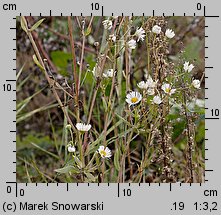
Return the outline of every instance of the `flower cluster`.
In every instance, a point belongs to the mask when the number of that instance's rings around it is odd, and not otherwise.
[[[185,62],[183,65],[184,71],[187,72],[191,72],[193,70],[194,66],[193,64],[189,64],[189,62]]]
[[[174,31],[171,29],[167,29],[165,33],[166,37],[170,39],[174,37],[175,35]],[[152,32],[156,34],[160,34],[161,32],[161,27],[157,25],[155,25],[154,27],[153,25]]]
[[[127,43],[129,49],[135,49],[137,44],[136,43],[140,41],[144,41],[145,35],[146,37],[145,30],[141,27],[139,28],[137,28],[135,33],[134,33],[133,37],[136,37],[136,41],[134,38],[130,39]],[[174,31],[171,29],[167,29],[165,33],[165,36],[170,39],[174,37],[175,35]],[[157,25],[154,25],[152,28],[152,32],[156,34],[160,34],[161,32],[161,27]]]
[[[143,90],[147,90],[148,95],[154,95],[155,93],[155,89],[157,84],[157,80],[156,82],[154,81],[153,80],[151,76],[149,75],[148,79],[146,81],[142,81],[137,84],[138,87]]]
[[[112,154],[110,149],[108,147],[104,147],[102,144],[98,149],[98,152],[102,158],[110,158]],[[91,129],[91,125],[90,124],[78,123],[76,125],[77,130],[81,132],[82,133],[89,131]],[[74,146],[72,141],[69,141],[71,142],[67,145],[67,149],[69,153],[75,153],[76,151],[76,150],[75,146]],[[66,129],[71,131],[71,126],[69,123],[66,127]]]

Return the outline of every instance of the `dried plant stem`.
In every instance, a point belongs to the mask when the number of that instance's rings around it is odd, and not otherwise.
[[[42,23],[42,26],[47,30],[51,32],[56,35],[62,39],[67,40],[69,40],[69,36],[68,36],[56,31]],[[96,54],[96,51],[92,48],[85,46],[84,48],[85,52],[90,52],[88,53]],[[78,47],[82,47],[82,43],[78,41],[75,41],[75,43]]]
[[[82,165],[84,168],[85,164],[83,151],[83,147],[82,144],[83,135],[79,133],[78,140],[78,146],[80,157],[81,163],[82,161]]]
[[[187,137],[188,147],[187,152],[188,150],[187,154],[188,153],[187,161],[190,174],[190,181],[188,182],[192,183],[193,181],[193,170],[192,153],[192,144],[191,135],[190,120],[188,115],[187,104],[187,98],[186,91],[183,91],[184,106],[186,121]]]
[[[132,179],[133,175],[133,165],[132,167],[130,152],[131,154],[130,149],[129,147],[128,149],[127,155],[128,157],[127,156],[128,164],[130,171],[130,179]]]
[[[132,139],[133,133],[133,131],[131,131],[129,135],[128,139],[124,139],[123,142],[125,146],[125,151],[123,153],[120,163],[120,168],[118,176],[118,183],[124,183],[125,181],[125,165],[126,155],[127,157],[130,151],[130,143]]]
[[[141,182],[143,174],[143,173],[145,169],[148,165],[148,161],[149,147],[153,141],[155,136],[155,133],[153,132],[154,128],[154,125],[150,133],[149,134],[148,138],[146,142],[146,146],[145,153],[144,157],[141,163],[140,171],[139,182]],[[144,181],[145,183],[145,178]]]
[[[98,89],[100,84],[100,82],[103,72],[104,67],[106,62],[107,56],[109,50],[107,46],[105,52],[103,56],[103,60],[101,64],[99,76],[97,79],[97,81],[94,93],[92,99],[92,101],[90,107],[89,114],[87,122],[90,123],[90,122],[92,115],[93,109],[95,102],[97,94]],[[112,29],[112,33],[114,32],[116,25],[116,20],[114,26]],[[104,40],[106,36],[105,30],[104,32],[102,41],[103,40]],[[103,50],[103,47],[101,47],[101,50]]]
[[[75,46],[73,36],[73,31],[71,18],[69,15],[68,20],[68,24],[69,36],[71,47],[72,56],[73,66],[73,75],[74,81],[75,97],[76,113],[77,122],[81,121],[80,120],[79,109],[79,82],[77,72],[76,58],[75,51]]]
[[[43,61],[39,51],[33,38],[32,33],[30,30],[27,30],[27,34],[31,43],[36,55],[43,69],[44,74],[48,82],[55,97],[59,105],[68,121],[68,122],[72,127],[73,130],[75,130],[75,128],[65,108],[62,103],[58,94],[55,88],[55,81],[49,77],[48,73],[47,72]],[[24,19],[26,18],[24,17],[23,17]]]
[[[41,41],[38,36],[37,32],[33,31],[32,30],[32,35],[37,47],[38,47],[39,52],[42,53],[43,57],[47,59],[48,63],[53,70],[53,72],[57,73],[57,69],[53,63],[45,50],[44,51],[43,45]],[[32,16],[27,17],[27,20],[33,22],[34,20]]]
[[[149,37],[148,39],[149,35],[146,35],[146,39],[147,53],[147,72],[149,75],[151,70],[150,69],[150,50]]]
[[[162,114],[161,117],[162,115],[160,130],[161,130],[162,140],[162,144],[161,142],[162,147],[163,157],[163,164],[164,168],[167,167],[167,158],[166,160],[167,153],[166,148],[165,133],[165,119],[164,121]],[[166,178],[167,176],[167,171],[166,173]]]
[[[77,91],[78,89],[78,93],[79,95],[80,87],[82,73],[83,63],[84,57],[85,41],[86,37],[85,36],[85,19],[84,21],[81,28],[82,38],[82,47],[81,54],[80,63],[79,74],[78,83],[78,87]]]
[[[109,112],[111,112],[111,106],[112,98],[114,90],[115,82],[115,78],[116,62],[116,57],[115,57],[117,52],[116,48],[116,44],[115,46],[114,57],[113,61],[114,61],[113,65],[113,69],[114,73],[112,79],[110,94],[108,100],[108,106],[107,104],[108,109],[106,113],[104,124],[104,146],[106,146],[106,135],[108,124]]]
[[[104,175],[105,171],[105,162],[103,158],[102,162],[101,167],[102,176],[101,174],[101,182],[103,183],[104,182],[104,178],[105,174]]]
[[[128,18],[129,20],[128,16],[125,20],[125,22],[124,31],[128,33],[125,34],[125,68],[126,84],[126,91],[128,92],[130,89],[130,53],[126,43],[128,35],[129,35],[130,31],[128,31],[128,25],[129,21]]]

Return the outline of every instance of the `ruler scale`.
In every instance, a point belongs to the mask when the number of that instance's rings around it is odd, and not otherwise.
[[[220,198],[221,186],[221,171],[219,165],[221,161],[221,157],[219,154],[221,148],[219,135],[221,126],[219,113],[214,116],[210,113],[212,109],[220,111],[221,102],[220,91],[219,87],[221,78],[219,71],[220,66],[219,53],[221,49],[220,34],[221,36],[219,1],[194,1],[176,2],[178,1],[152,2],[141,1],[123,3],[114,0],[110,2],[102,1],[91,1],[77,2],[71,1],[47,3],[41,0],[31,3],[18,0],[14,2],[0,2],[1,18],[1,83],[1,132],[1,175],[0,179],[1,199],[1,214],[95,214],[133,214],[139,212],[143,214],[158,214],[162,213],[167,214],[220,214],[221,210],[221,202]],[[16,16],[109,16],[107,15],[132,16],[205,16],[205,109],[206,115],[205,120],[206,124],[205,131],[205,183],[83,183],[17,183],[16,180],[16,28]],[[99,4],[99,10],[94,9],[95,4]],[[7,90],[3,91],[3,84]]]

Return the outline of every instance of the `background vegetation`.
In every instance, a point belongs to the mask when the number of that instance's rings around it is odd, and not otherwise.
[[[21,20],[17,19],[17,147],[17,182],[24,182],[178,182],[204,182],[204,140],[205,136],[204,101],[204,17],[71,17],[25,17],[27,24],[26,28],[30,29],[38,21],[45,18],[43,22],[32,31],[25,32],[21,27]],[[164,100],[163,104],[159,105],[152,104],[153,96],[146,94],[136,86],[141,81],[147,79],[149,74],[155,81],[159,79],[156,90],[160,95],[164,95],[161,89],[163,82],[169,82],[177,89],[177,93],[170,97],[176,100]],[[137,42],[136,50],[127,49],[127,42],[132,38],[137,28],[142,26],[145,31],[144,41]],[[142,95],[144,100],[138,105],[130,106],[125,102],[126,96],[130,91],[139,91]],[[167,41],[164,34],[154,35],[151,31],[152,27],[157,24],[161,26],[163,33],[168,28],[175,32],[175,37]],[[77,122],[91,123],[92,127],[90,131],[80,136],[75,126]],[[104,159],[96,152],[101,145],[108,146],[112,155],[110,159]],[[184,61],[190,61],[195,67],[190,75],[181,75]],[[198,90],[190,88],[191,79],[200,79],[202,88]],[[105,78],[101,75],[109,69],[117,70],[113,78]],[[111,19],[113,27],[109,30],[104,28],[102,21]],[[70,143],[76,147],[76,153],[69,153],[67,147]],[[33,41],[42,59],[48,59],[42,63],[33,47]],[[110,37],[113,33],[116,37],[116,42],[112,41]],[[168,111],[162,116],[163,108],[167,107]],[[66,128],[72,122],[71,129]],[[61,102],[56,98],[54,90]],[[187,100],[184,105],[185,95]],[[100,74],[93,74],[93,71]]]

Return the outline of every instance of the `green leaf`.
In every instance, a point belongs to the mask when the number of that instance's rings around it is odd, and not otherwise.
[[[187,45],[184,50],[183,55],[184,59],[186,59],[188,61],[192,61],[194,59],[197,61],[199,61],[200,57],[199,52],[200,54],[200,48],[202,45],[202,41],[200,41],[198,37],[193,37],[190,43],[190,44]]]
[[[96,146],[104,137],[104,132],[102,132],[98,138],[92,143],[89,145],[89,151],[87,151],[85,155],[87,155],[92,152],[95,152],[97,150]],[[107,130],[106,135],[106,136],[108,135],[115,129],[120,125],[121,125],[123,121],[121,120],[119,120],[119,121],[115,123],[112,127]]]
[[[33,98],[34,97],[40,93],[44,88],[40,90],[33,94],[32,96],[28,97],[20,102],[16,105],[16,115],[18,115],[27,105]]]
[[[44,70],[44,69],[38,60],[35,54],[33,56],[33,60],[38,67],[42,70]]]
[[[102,101],[105,113],[107,111],[108,107],[107,108],[107,103],[104,97],[102,97]]]
[[[85,32],[85,36],[88,36],[91,32],[91,28],[89,28],[91,27],[87,28]]]
[[[85,174],[87,178],[89,181],[90,182],[95,182],[96,179],[91,173],[85,172]]]
[[[108,96],[110,95],[111,87],[112,83],[108,83],[105,90],[105,95]]]
[[[39,27],[39,25],[46,19],[44,18],[42,19],[37,22],[31,27],[30,31],[32,31]]]
[[[69,166],[69,165],[62,168],[58,169],[55,169],[55,172],[59,173],[64,174],[71,172],[71,173],[75,173],[79,174],[80,173],[78,169],[73,166]]]
[[[16,117],[17,117],[16,119],[16,123],[19,123],[24,120],[39,112],[47,110],[58,106],[57,102],[56,104],[51,104],[43,106],[32,111],[24,114],[17,114]],[[23,105],[25,104],[20,104]]]
[[[30,143],[38,149],[53,157],[59,160],[60,159],[59,156],[55,155],[55,154],[48,151],[36,144],[32,142]]]
[[[46,184],[47,182],[47,181],[42,171],[40,170],[35,162],[36,161],[32,161],[32,164],[35,169],[41,177]]]
[[[68,71],[67,73],[68,68],[68,64],[69,60],[73,59],[72,58],[72,55],[69,53],[68,53],[61,51],[55,51],[51,52],[51,57],[53,62],[58,69],[59,74],[63,75],[64,76],[68,76]]]
[[[82,169],[83,167],[83,165],[81,161],[80,161],[78,157],[74,156],[74,159],[79,168]]]
[[[120,168],[119,158],[120,156],[120,150],[118,149],[116,149],[114,156],[114,165],[115,167],[119,172]]]
[[[25,17],[23,16],[21,16],[21,27],[27,34],[28,30],[27,23]]]
[[[16,77],[17,82],[20,76],[23,71],[25,64],[25,62],[22,67],[20,69],[17,75],[16,76]]]

